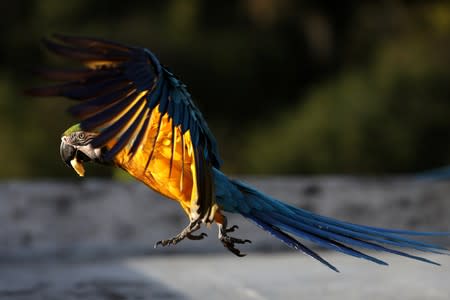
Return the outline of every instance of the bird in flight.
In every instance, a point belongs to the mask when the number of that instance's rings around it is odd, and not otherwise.
[[[63,161],[81,176],[85,173],[83,163],[92,162],[120,168],[155,191],[179,203],[189,219],[188,225],[178,234],[173,237],[157,242],[155,246],[175,245],[184,239],[197,240],[203,239],[207,234],[197,232],[203,224],[217,223],[218,229],[218,238],[225,247],[237,256],[244,256],[237,246],[251,241],[231,236],[238,227],[228,225],[225,213],[238,213],[289,246],[314,258],[333,270],[338,271],[334,266],[302,243],[299,239],[309,241],[320,246],[383,265],[388,263],[354,248],[382,251],[433,264],[437,263],[423,257],[409,254],[399,248],[442,254],[447,251],[444,247],[411,238],[415,236],[449,236],[448,232],[421,232],[379,228],[354,224],[338,220],[289,205],[262,193],[243,182],[229,178],[221,170],[222,163],[215,139],[202,114],[196,106],[185,84],[164,66],[150,50],[101,39],[58,35],[43,40],[44,45],[55,54],[80,63],[79,68],[46,68],[37,71],[40,76],[59,83],[50,86],[33,88],[27,92],[34,96],[63,96],[76,102],[68,111],[80,121],[66,130],[61,137],[60,153]]]

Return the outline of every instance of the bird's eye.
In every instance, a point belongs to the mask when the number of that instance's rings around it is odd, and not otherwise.
[[[85,133],[84,132],[80,132],[77,134],[77,138],[80,140],[84,140],[85,138]]]

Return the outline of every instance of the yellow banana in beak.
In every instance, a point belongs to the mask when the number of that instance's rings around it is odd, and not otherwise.
[[[70,163],[73,168],[77,173],[80,177],[84,177],[85,171],[83,164],[80,162],[75,158],[71,160]]]

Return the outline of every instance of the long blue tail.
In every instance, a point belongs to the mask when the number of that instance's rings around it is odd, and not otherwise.
[[[295,239],[294,236],[303,239],[308,240],[320,246],[359,258],[365,259],[381,265],[387,265],[387,263],[370,255],[365,254],[351,247],[355,247],[391,253],[431,264],[440,265],[435,262],[422,257],[409,254],[399,250],[387,247],[407,248],[421,251],[448,255],[447,249],[439,245],[418,241],[404,236],[449,236],[450,232],[421,232],[379,228],[354,224],[319,215],[287,204],[263,194],[250,186],[238,181],[231,181],[234,187],[238,189],[243,196],[230,211],[238,212],[291,247],[297,249],[314,258],[338,273],[336,268],[316,253]]]
[[[447,167],[442,167],[429,170],[416,174],[417,179],[430,180],[446,180],[450,179],[450,166],[445,166]]]

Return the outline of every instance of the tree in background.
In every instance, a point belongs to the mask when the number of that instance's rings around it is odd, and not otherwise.
[[[31,75],[30,69],[52,59],[37,46],[40,38],[55,32],[104,37],[149,47],[188,84],[190,90],[220,142],[227,172],[242,173],[313,173],[332,172],[359,173],[406,172],[429,168],[450,162],[450,108],[449,67],[450,5],[440,1],[413,3],[406,1],[387,1],[375,4],[362,1],[341,1],[331,5],[326,1],[258,0],[216,2],[175,0],[169,1],[19,1],[8,3],[3,17],[0,80],[0,136],[2,143],[0,150],[0,177],[67,176],[72,174],[60,164],[58,150],[60,131],[73,122],[64,112],[68,104],[55,100],[38,100],[26,98],[20,91],[37,83]],[[101,168],[93,170],[98,175],[107,175],[108,170]]]

